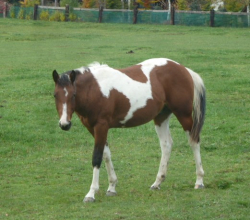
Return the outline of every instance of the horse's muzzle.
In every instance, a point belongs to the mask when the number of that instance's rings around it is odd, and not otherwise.
[[[71,127],[71,123],[70,120],[68,124],[61,124],[59,121],[59,125],[62,130],[68,131]]]

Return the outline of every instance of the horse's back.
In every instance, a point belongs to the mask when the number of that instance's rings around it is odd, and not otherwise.
[[[170,111],[177,114],[180,109],[183,114],[191,115],[192,111],[194,91],[194,85],[190,70],[176,62],[165,58],[153,58],[129,67],[121,69],[115,69],[105,65],[90,67],[91,72],[99,85],[101,92],[106,99],[114,118],[120,118],[114,124],[114,126],[136,126],[147,122],[153,119],[160,113],[164,106],[167,106]]]

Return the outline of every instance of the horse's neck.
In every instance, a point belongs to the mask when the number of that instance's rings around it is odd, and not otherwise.
[[[99,87],[95,79],[91,73],[85,73],[78,76],[77,79],[75,86],[76,86],[76,95],[77,93],[76,100],[76,104],[75,108],[77,113],[85,117],[86,117],[86,115],[95,104],[97,101],[96,93],[99,91]]]

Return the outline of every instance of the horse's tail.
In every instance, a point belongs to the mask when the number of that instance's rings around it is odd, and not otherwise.
[[[192,129],[190,133],[190,141],[195,142],[197,142],[196,143],[200,141],[200,135],[204,122],[205,118],[206,102],[206,92],[205,87],[203,81],[199,75],[193,71],[189,69],[188,69],[193,79],[194,87],[194,91],[193,110],[193,124]]]

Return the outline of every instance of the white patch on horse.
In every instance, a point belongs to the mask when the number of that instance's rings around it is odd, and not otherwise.
[[[77,69],[74,70],[78,71],[82,74],[84,74],[84,73],[87,68],[85,67],[81,67]]]
[[[155,64],[157,66],[161,66],[166,65],[168,61],[174,62],[175,63],[179,65],[179,63],[177,63],[177,62],[170,59],[162,58],[152,58],[154,59],[149,59],[142,62],[137,65],[141,65],[145,67],[146,68],[148,66],[153,66],[154,68]]]
[[[66,87],[64,87],[65,95],[66,98],[68,95],[68,91],[67,91]]]
[[[61,125],[68,125],[69,123],[67,120],[67,105],[65,102],[63,105],[63,109],[61,117],[59,122],[60,122]]]
[[[81,67],[74,70],[81,72],[79,73],[84,74],[85,71],[89,69],[89,67],[99,67],[102,66],[103,67],[104,66],[108,66],[105,64],[99,64],[101,63],[94,61],[96,62],[92,62],[92,63],[88,65],[88,67]]]
[[[106,66],[98,66],[90,67],[90,69],[97,82],[104,97],[110,98],[109,97],[111,89],[115,89],[121,93],[129,99],[130,104],[130,108],[127,114],[124,119],[120,123],[124,124],[133,117],[133,113],[138,109],[145,107],[147,103],[147,100],[152,99],[152,93],[151,86],[150,82],[144,83],[139,82],[132,79],[123,73],[119,71],[109,67],[105,65]]]
[[[91,72],[97,81],[103,96],[109,98],[110,92],[112,89],[116,89],[117,91],[121,93],[129,99],[130,104],[130,108],[127,114],[123,120],[119,122],[124,125],[127,121],[133,117],[134,112],[146,106],[148,100],[153,99],[150,78],[150,74],[152,70],[155,66],[161,66],[166,65],[168,60],[163,58],[153,59],[147,60],[137,65],[143,66],[141,68],[148,80],[146,83],[139,82],[129,77],[123,73],[106,65],[102,65],[95,63],[89,67]]]

